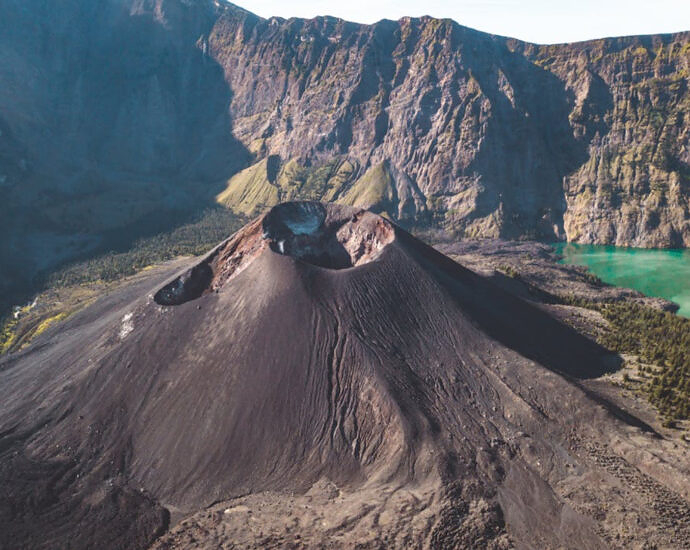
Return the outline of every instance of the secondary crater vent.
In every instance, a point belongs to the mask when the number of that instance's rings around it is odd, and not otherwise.
[[[327,269],[345,269],[360,266],[375,260],[395,237],[395,230],[392,224],[382,217],[367,211],[346,206],[305,201],[279,204],[263,216],[250,223],[212,251],[198,264],[166,285],[155,294],[154,299],[159,305],[178,305],[218,290],[228,281],[238,274],[269,247],[275,253],[293,257],[303,262]]]

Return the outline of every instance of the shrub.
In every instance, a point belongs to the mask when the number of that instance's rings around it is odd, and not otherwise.
[[[92,259],[70,265],[49,276],[47,283],[48,288],[71,286],[96,281],[114,281],[133,274],[150,265],[185,255],[198,255],[207,251],[238,229],[245,220],[225,209],[217,208],[206,211],[196,222],[184,225],[167,233],[163,233],[137,241],[130,250],[120,253],[108,253]]]
[[[645,362],[654,364],[660,367],[644,390],[651,403],[664,415],[673,420],[690,418],[690,320],[676,315],[632,302],[612,302],[597,304],[573,297],[564,297],[561,302],[567,304],[594,309],[600,312],[609,323],[609,327],[598,342],[611,351],[638,355]],[[624,374],[624,380],[628,380]]]

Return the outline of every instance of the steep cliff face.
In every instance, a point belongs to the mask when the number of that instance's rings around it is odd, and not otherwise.
[[[226,71],[226,79],[236,92],[231,105],[235,136],[253,151],[314,162],[342,154],[362,168],[359,175],[385,162],[395,174],[394,180],[405,179],[426,198],[415,214],[430,210],[437,220],[469,235],[518,235],[551,236],[562,233],[562,176],[570,170],[571,158],[551,154],[560,146],[576,150],[578,145],[567,129],[567,110],[561,94],[553,92],[542,98],[542,92],[558,86],[557,78],[508,50],[504,40],[464,28],[452,22],[429,19],[406,19],[396,23],[387,20],[371,27],[355,25],[331,19],[281,21],[229,16],[218,22],[211,37],[211,52]],[[506,74],[525,83],[517,97]],[[351,189],[345,188],[340,196],[347,196]]]
[[[0,112],[7,123],[32,154],[31,165],[40,172],[49,169],[67,178],[91,169],[104,173],[132,174],[160,179],[183,176],[189,179],[216,178],[228,164],[232,147],[231,126],[226,109],[231,94],[222,77],[222,71],[205,53],[199,38],[211,31],[219,12],[210,2],[125,0],[49,2],[9,0],[2,5],[0,74],[3,84],[0,94]]]
[[[359,175],[384,163],[422,192],[425,202],[413,210],[417,217],[429,209],[433,220],[467,235],[553,238],[643,246],[687,246],[690,242],[688,215],[689,162],[688,151],[690,36],[686,34],[602,40],[572,45],[538,46],[476,32],[450,21],[427,18],[384,21],[368,27],[329,18],[306,20],[261,19],[249,14],[229,10],[215,25],[209,37],[210,52],[225,70],[226,79],[234,92],[231,107],[234,135],[254,153],[319,163],[334,156],[345,156],[360,167]],[[352,198],[352,183],[334,195]],[[386,174],[372,185],[384,186]]]
[[[571,241],[652,247],[681,247],[689,245],[688,198],[690,194],[690,95],[688,91],[688,73],[690,66],[690,34],[685,33],[673,36],[625,38],[561,46],[525,47],[527,57],[557,75],[575,101],[568,118],[574,134],[587,142],[587,160],[566,176],[563,186],[567,204],[564,220],[566,234]]]
[[[689,246],[690,240],[689,206],[690,170],[688,73],[690,65],[690,34],[610,39],[570,45],[538,46],[474,31],[447,20],[405,18],[366,26],[327,17],[310,20],[263,19],[221,0],[67,0],[58,4],[36,0],[6,0],[0,8],[0,179],[3,240],[0,249],[5,279],[22,278],[70,258],[165,227],[218,200],[239,213],[250,214],[284,200],[302,198],[331,200],[369,208],[410,225],[439,225],[462,236],[528,237],[643,246]]]
[[[36,274],[69,259],[113,247],[121,247],[146,233],[163,230],[182,221],[193,209],[205,208],[214,195],[213,183],[246,166],[249,156],[232,136],[228,110],[230,94],[221,68],[205,54],[199,38],[210,32],[220,12],[211,2],[121,0],[45,2],[37,0],[8,0],[0,5],[0,189],[3,199],[0,203],[0,279],[12,289],[27,282]]]

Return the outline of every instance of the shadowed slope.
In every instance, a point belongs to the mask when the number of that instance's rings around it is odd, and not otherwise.
[[[505,291],[406,233],[398,230],[399,238],[416,260],[444,287],[463,310],[489,335],[503,344],[555,371],[577,378],[597,377],[613,369],[601,359],[606,350],[538,308]]]

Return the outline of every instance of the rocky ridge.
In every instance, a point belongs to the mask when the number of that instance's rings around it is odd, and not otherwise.
[[[228,2],[205,0],[109,0],[99,3],[70,0],[57,7],[37,0],[8,0],[0,13],[0,169],[3,279],[10,285],[73,258],[115,247],[127,247],[135,238],[171,227],[217,201],[239,214],[252,215],[281,201],[297,199],[328,200],[371,209],[407,225],[440,227],[463,237],[533,238],[648,247],[685,247],[690,243],[689,205],[690,172],[688,72],[690,68],[690,33],[615,38],[572,44],[542,46],[479,32],[450,21],[423,17],[361,25],[325,16],[313,20],[261,18]]]
[[[636,246],[687,246],[690,241],[688,220],[689,154],[688,148],[690,43],[688,34],[621,38],[552,46],[540,46],[477,32],[449,20],[407,18],[364,26],[329,18],[309,20],[262,19],[229,9],[209,34],[209,50],[221,66],[234,93],[231,107],[235,136],[259,158],[274,158],[276,174],[290,161],[320,167],[334,157],[346,158],[351,168],[345,182],[328,182],[320,195],[382,210],[401,220],[439,224],[469,237],[533,237]],[[410,191],[399,202],[391,190],[402,186]],[[270,169],[263,180],[273,182]],[[228,192],[238,188],[231,179]]]

